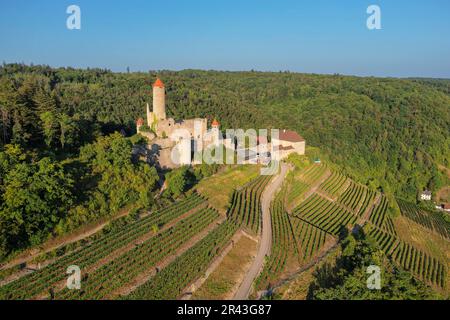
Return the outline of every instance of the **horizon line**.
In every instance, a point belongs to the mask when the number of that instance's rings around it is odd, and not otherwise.
[[[113,73],[121,74],[134,73],[148,73],[171,72],[196,71],[209,72],[246,73],[254,72],[255,73],[284,73],[308,75],[329,76],[340,76],[347,77],[368,78],[393,79],[403,79],[407,80],[420,79],[446,80],[450,80],[450,76],[446,77],[422,76],[402,76],[386,75],[382,76],[374,75],[364,75],[341,73],[337,73],[304,72],[289,70],[260,70],[251,68],[249,69],[238,69],[234,70],[220,69],[185,68],[181,69],[159,69],[137,70],[131,70],[127,71],[128,66],[126,66],[124,71],[115,70],[111,68],[86,66],[85,67],[65,65],[66,66],[59,65],[59,66],[42,63],[38,63],[36,64],[32,62],[28,63],[22,62],[10,62],[2,61],[1,69],[6,65],[12,65],[16,64],[28,67],[49,67],[53,69],[64,69],[87,70],[93,70],[98,69]]]

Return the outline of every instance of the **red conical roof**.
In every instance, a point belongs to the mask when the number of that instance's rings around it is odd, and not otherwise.
[[[220,125],[218,121],[214,118],[214,120],[213,120],[211,125],[217,127]]]
[[[157,87],[164,88],[165,86],[163,82],[158,78],[157,78],[153,85],[153,87]]]
[[[144,121],[143,118],[138,118],[136,122],[137,126],[141,126],[144,125]]]

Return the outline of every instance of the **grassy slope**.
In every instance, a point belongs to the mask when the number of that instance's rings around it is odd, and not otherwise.
[[[238,166],[226,167],[225,170],[218,173],[210,177],[204,179],[196,186],[196,190],[202,195],[208,198],[211,205],[222,213],[225,213],[228,207],[233,190],[243,185],[257,177],[259,174],[260,170],[259,166],[253,165],[247,165],[243,166]]]

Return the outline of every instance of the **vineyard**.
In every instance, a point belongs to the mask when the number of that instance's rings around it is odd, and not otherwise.
[[[307,167],[303,169],[296,169],[289,177],[289,186],[286,190],[286,202],[291,205],[288,207],[294,206],[303,200],[303,198],[306,192],[311,189],[314,184],[327,172],[327,166],[314,164]]]
[[[399,205],[402,215],[411,220],[419,224],[428,229],[437,233],[446,239],[450,239],[450,223],[444,220],[441,214],[437,212],[435,213],[429,212],[419,208],[413,204],[400,199],[396,200]]]
[[[378,228],[374,226],[373,226],[369,232],[368,235],[370,238],[374,239],[377,244],[382,251],[387,255],[391,254],[392,250],[396,248],[398,244],[398,242],[397,238],[393,235],[385,232]]]
[[[233,192],[231,203],[227,216],[239,226],[245,226],[253,232],[258,233],[261,228],[261,212],[260,201],[261,195],[265,187],[272,177],[273,176],[268,175],[260,176],[249,183],[242,188]]]
[[[401,241],[392,254],[394,261],[404,268],[412,273],[420,279],[427,283],[433,284],[443,288],[445,285],[447,271],[446,266],[435,258],[428,255],[405,242]]]
[[[83,270],[90,269],[99,261],[105,258],[117,250],[128,245],[141,238],[150,232],[155,228],[157,229],[162,227],[169,222],[198,207],[202,207],[206,201],[196,193],[183,200],[159,212],[155,212],[128,225],[116,231],[104,235],[95,241],[88,244],[79,250],[70,253],[58,259],[44,268],[24,276],[0,288],[0,298],[5,299],[29,299],[41,294],[47,295],[56,285],[67,277],[66,270],[69,265],[77,265]]]
[[[327,167],[323,165],[321,165],[314,164],[310,166],[301,174],[300,179],[306,183],[306,184],[310,185],[320,179],[321,176],[326,173]]]
[[[338,198],[338,202],[339,202],[349,208],[354,212],[358,214],[363,214],[367,208],[368,205],[372,202],[375,197],[375,192],[362,185],[356,183],[352,181],[349,186],[342,195]]]
[[[266,263],[262,272],[256,282],[256,288],[265,289],[269,284],[277,279],[283,272],[286,267],[289,257],[297,258],[298,254],[298,250],[295,239],[294,239],[288,215],[284,209],[283,201],[284,189],[276,195],[277,196],[272,203],[271,209],[272,231],[272,242],[271,253]]]
[[[328,179],[323,182],[320,186],[320,189],[332,196],[338,196],[341,192],[348,179],[347,177],[337,172],[333,172]]]
[[[337,235],[342,227],[352,225],[356,222],[357,216],[333,202],[332,202],[317,194],[314,194],[307,199],[296,208],[294,210],[293,215],[331,234]]]
[[[447,266],[437,258],[418,249],[411,244],[399,238],[395,229],[392,219],[387,213],[388,203],[386,197],[382,196],[379,203],[374,209],[369,219],[371,226],[367,236],[374,240],[380,249],[400,267],[410,272],[417,278],[428,284],[443,288],[446,286]],[[403,215],[411,215],[411,219],[431,229],[436,221],[427,220],[431,218],[426,215],[428,213],[418,213],[419,209],[414,206],[404,202],[398,201]]]
[[[370,216],[369,217],[369,221],[374,225],[386,232],[392,235],[397,235],[392,219],[387,213],[388,203],[387,198],[382,194],[378,204],[374,208]]]
[[[292,218],[291,221],[294,235],[300,247],[302,252],[301,256],[302,262],[306,262],[319,252],[323,247],[327,238],[327,233],[311,224],[304,221],[296,218]]]
[[[294,180],[292,184],[287,196],[287,199],[288,203],[293,203],[295,200],[300,198],[310,187],[309,185],[301,181],[297,180]]]
[[[158,262],[164,259],[175,252],[179,248],[207,226],[219,218],[218,212],[209,208],[204,208],[154,237],[142,243],[138,244],[131,250],[98,269],[94,273],[87,274],[81,290],[70,290],[66,288],[56,295],[56,299],[102,299],[107,297],[117,289],[131,282],[140,274],[146,271],[154,269]]]
[[[225,221],[208,234],[208,235],[180,256],[172,263],[154,276],[151,280],[142,285],[130,294],[123,298],[130,299],[149,299],[158,300],[179,298],[183,291],[183,289],[205,272],[206,268],[229,241],[237,229],[236,225],[229,221]]]

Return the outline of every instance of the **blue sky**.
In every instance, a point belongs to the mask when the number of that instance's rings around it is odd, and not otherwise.
[[[242,0],[131,0],[127,1],[89,0],[38,0],[0,0],[0,61],[45,64],[54,66],[93,67],[107,68],[117,71],[125,71],[128,65],[131,70],[185,69],[250,70],[273,71],[288,70],[297,72],[409,77],[410,76],[450,78],[450,1],[444,0]],[[67,30],[66,25],[66,9],[71,3],[81,7],[81,30]],[[366,27],[367,7],[372,4],[380,5],[382,29],[370,31]]]

